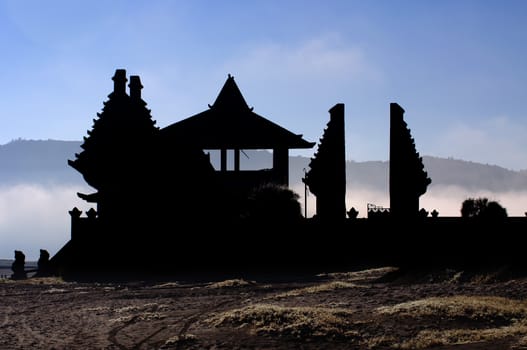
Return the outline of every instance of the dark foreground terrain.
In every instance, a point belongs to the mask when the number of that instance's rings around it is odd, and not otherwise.
[[[189,282],[181,281],[110,283],[75,283],[53,278],[34,278],[23,281],[0,280],[0,349],[527,349],[527,277],[503,277],[503,271],[495,270],[477,273],[449,270],[430,273],[399,274],[389,267],[352,272],[319,274],[311,276],[280,278],[264,276],[227,279],[213,282]]]

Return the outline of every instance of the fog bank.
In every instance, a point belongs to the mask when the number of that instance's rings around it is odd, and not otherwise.
[[[82,201],[76,196],[76,192],[86,192],[87,188],[80,186],[55,186],[47,187],[35,184],[19,184],[14,186],[0,187],[0,258],[14,258],[14,249],[23,250],[27,260],[38,260],[40,248],[47,249],[52,256],[70,239],[70,216],[67,212],[76,206],[81,210],[90,209],[86,202]]]

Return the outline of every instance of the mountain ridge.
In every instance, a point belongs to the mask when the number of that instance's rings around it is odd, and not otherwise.
[[[82,176],[73,169],[67,165],[67,159],[75,159],[75,154],[81,151],[81,141],[41,140],[30,140],[18,139],[0,146],[0,186],[13,185],[23,183],[32,183],[46,185],[85,185]],[[473,190],[477,189],[503,192],[512,191],[527,191],[527,170],[511,170],[498,166],[451,158],[444,158],[432,156],[422,156],[425,168],[432,180],[431,186],[457,186]],[[360,161],[348,160],[346,163],[347,181],[348,186],[369,188],[384,191],[388,191],[388,161]],[[246,150],[242,159],[242,169],[257,169],[272,167],[272,157],[270,152],[264,150],[258,151]],[[301,180],[304,174],[304,169],[308,169],[310,158],[303,156],[290,156],[290,182],[292,186],[302,184]],[[211,162],[217,166],[219,155],[211,152]]]

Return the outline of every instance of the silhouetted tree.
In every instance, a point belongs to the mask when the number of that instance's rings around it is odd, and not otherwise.
[[[465,218],[477,217],[480,216],[482,209],[487,206],[488,202],[488,198],[468,198],[462,203],[461,212],[461,216]]]
[[[301,205],[299,201],[299,195],[295,192],[287,187],[274,184],[268,184],[254,189],[249,197],[248,210],[246,216],[252,220],[270,222],[281,222],[286,223],[298,220],[302,217],[301,209]]]
[[[503,220],[503,219],[507,218],[508,215],[506,209],[499,204],[498,202],[492,201],[490,202],[489,202],[487,206],[483,212],[483,217],[489,219]]]
[[[506,209],[499,204],[498,202],[494,201],[489,201],[488,198],[482,197],[478,198],[469,198],[465,200],[462,204],[461,211],[461,216],[464,218],[475,218],[487,220],[501,220],[506,219],[508,215]]]

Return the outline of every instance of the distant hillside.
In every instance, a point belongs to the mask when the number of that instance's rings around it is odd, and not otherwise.
[[[74,159],[76,153],[81,151],[79,141],[64,141],[48,140],[42,141],[16,140],[4,145],[0,145],[0,186],[21,183],[33,183],[46,185],[53,184],[84,184],[82,176],[66,164],[68,159]],[[460,160],[423,156],[425,167],[432,179],[432,186],[444,185],[457,186],[472,190],[487,190],[499,192],[527,190],[527,171],[512,171],[501,167]],[[386,192],[388,188],[388,161],[371,161],[363,162],[347,161],[347,185],[355,187],[366,187]],[[272,155],[266,151],[246,151],[241,156],[241,163],[242,169],[253,169],[270,168],[272,164]],[[290,177],[292,185],[300,183],[304,173],[303,169],[308,169],[309,158],[293,155],[290,159]],[[211,152],[211,159],[214,165],[218,168],[219,158],[219,152]],[[232,168],[231,162],[228,167]]]
[[[20,183],[35,183],[47,185],[54,184],[76,184],[82,182],[82,176],[73,169],[67,165],[67,159],[74,159],[75,153],[81,152],[80,142],[76,141],[36,140],[16,140],[4,145],[0,145],[0,185],[8,185]]]
[[[432,179],[432,184],[455,185],[469,189],[484,189],[492,191],[514,191],[527,190],[527,173],[524,171],[514,171],[494,165],[484,164],[461,160],[425,156],[423,159],[426,169],[429,173]]]
[[[432,180],[431,186],[457,186],[471,190],[486,190],[498,192],[527,190],[527,171],[513,171],[497,166],[447,158],[424,156],[423,160],[425,168]],[[347,184],[355,188],[366,187],[386,192],[388,191],[389,171],[389,161],[368,161],[364,162],[348,161],[346,166]],[[303,169],[309,169],[309,158],[294,155],[290,160],[290,180],[296,182],[303,177]],[[258,163],[272,164],[271,154],[264,151],[254,152],[246,151],[250,158],[242,159],[242,164],[247,163],[249,168],[258,168]]]
[[[436,186],[456,186],[471,190],[487,190],[495,192],[502,192],[527,190],[527,172],[521,171],[513,171],[497,166],[478,163],[468,161],[427,156],[423,156],[423,161],[427,172],[432,180],[431,187]],[[359,162],[349,161],[347,164],[347,182],[355,187],[364,186],[388,191],[389,165],[388,161],[379,161]]]

